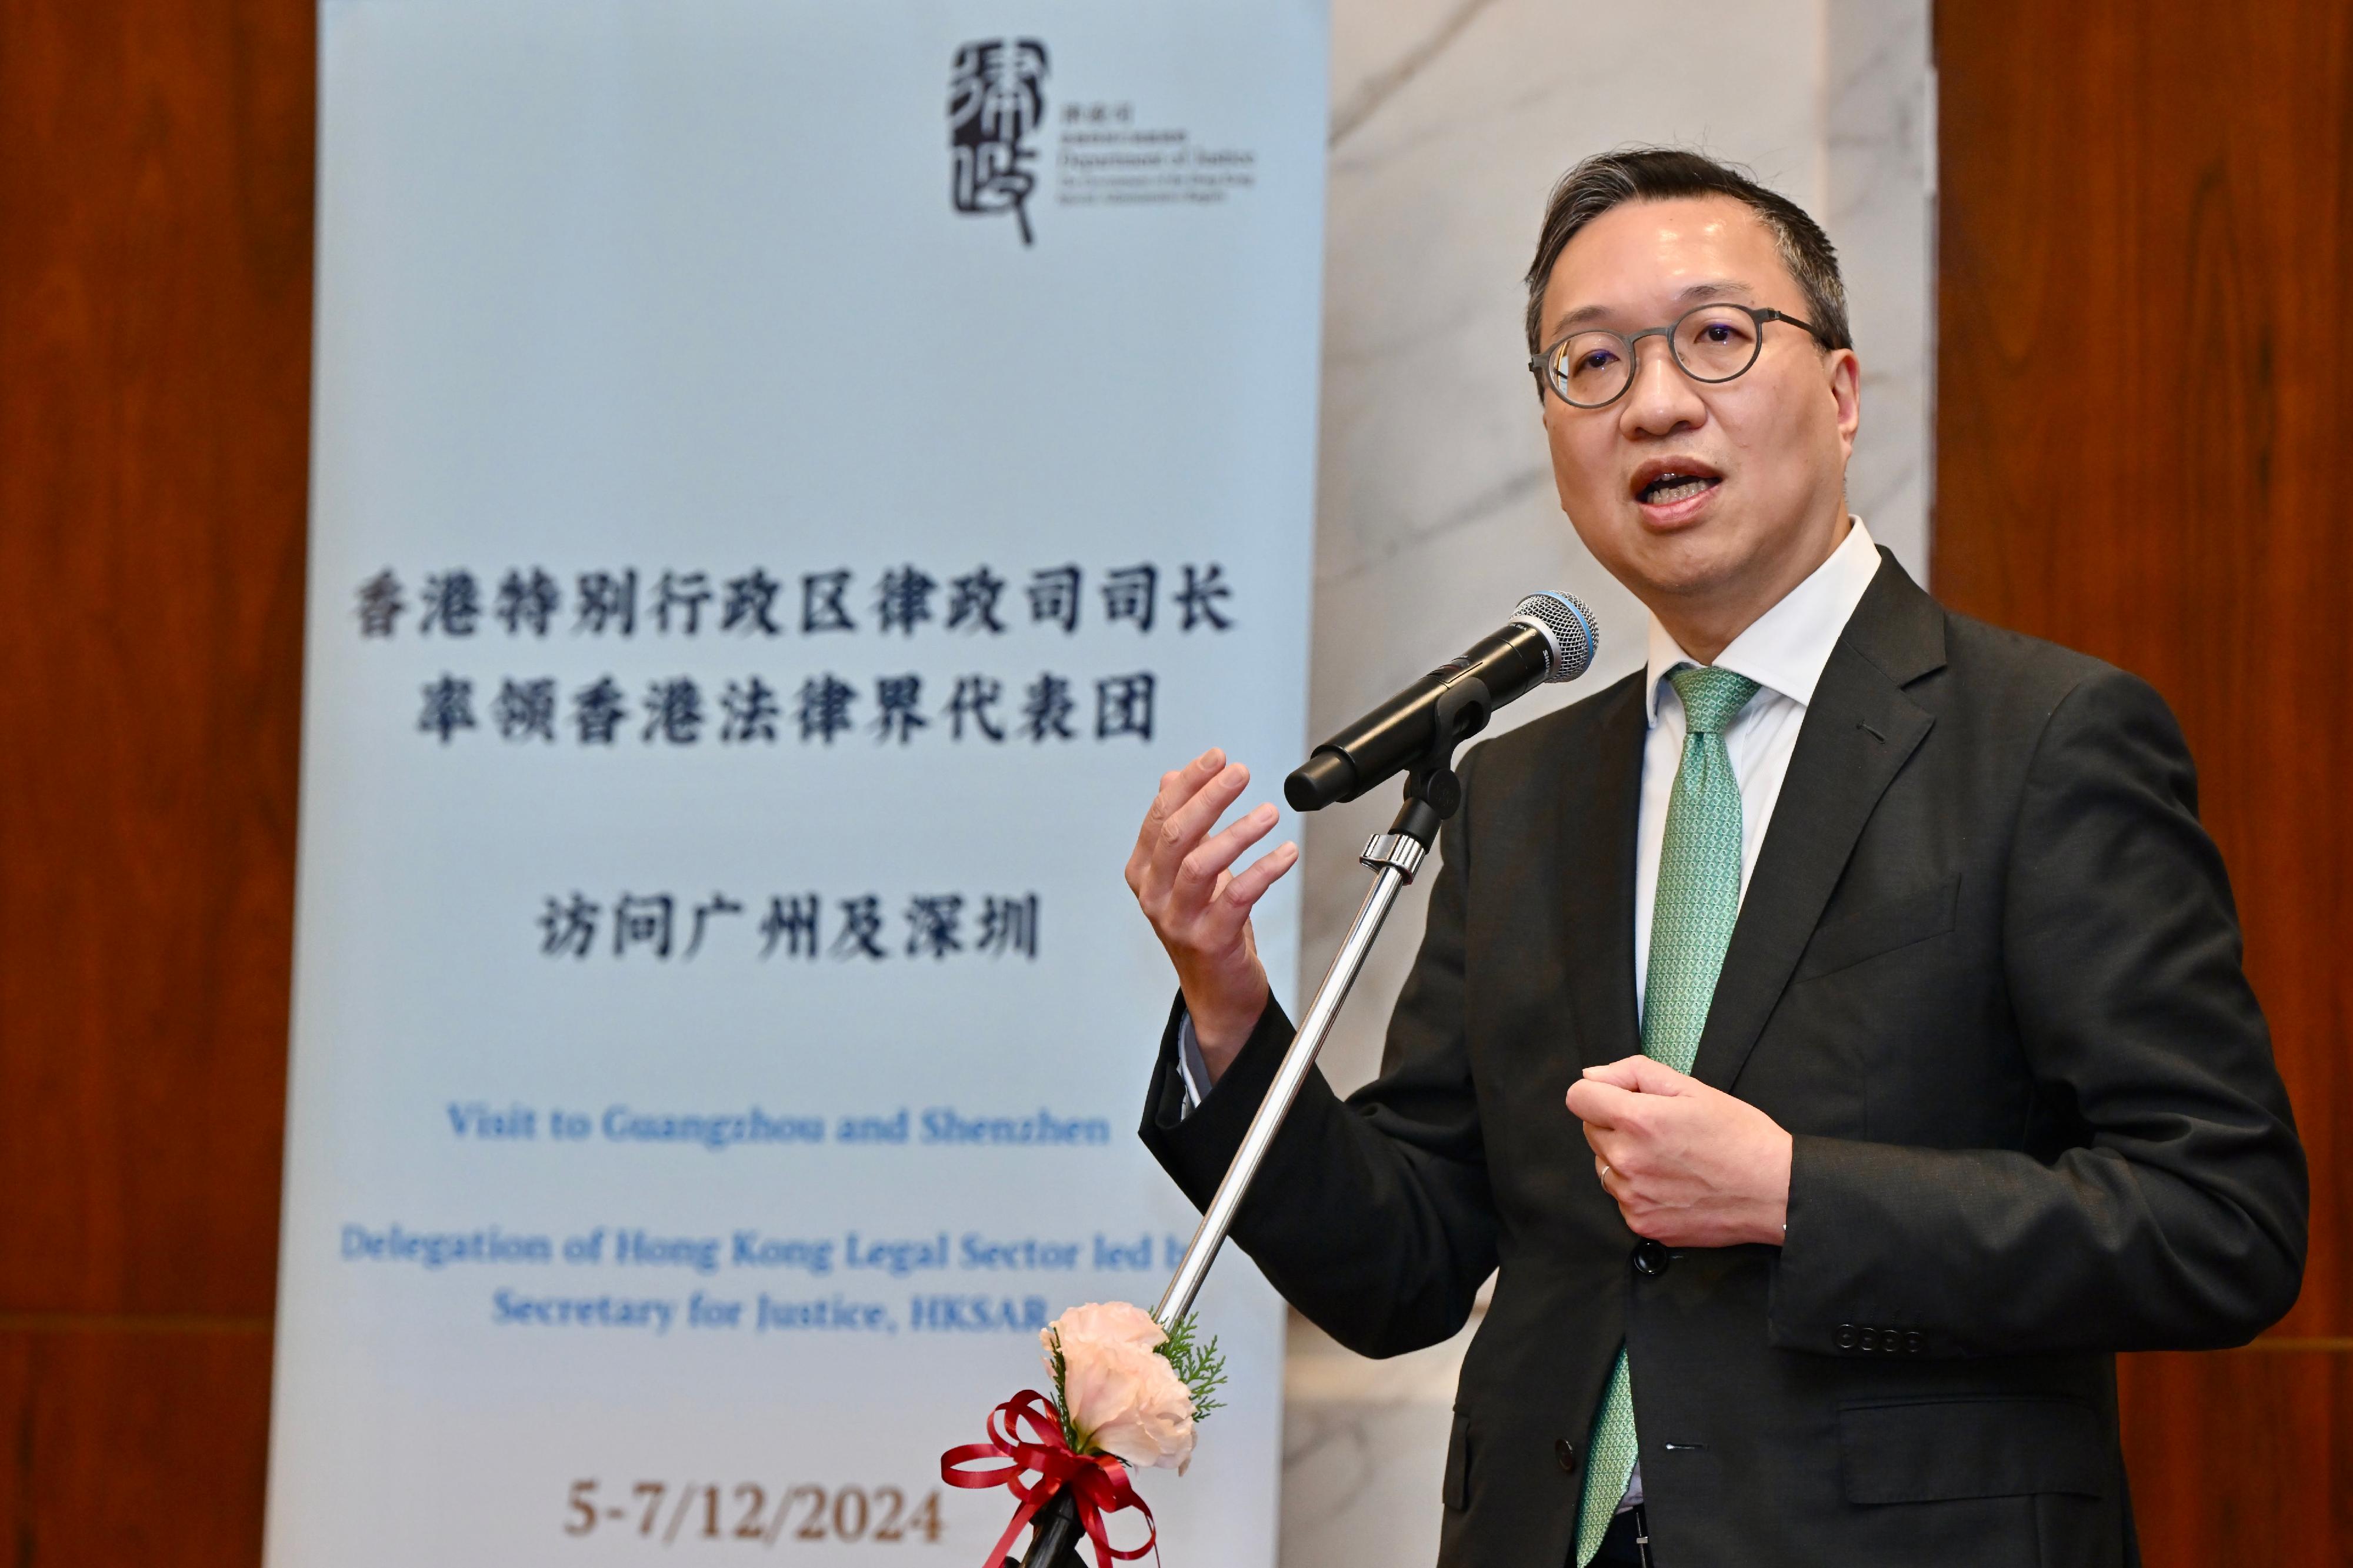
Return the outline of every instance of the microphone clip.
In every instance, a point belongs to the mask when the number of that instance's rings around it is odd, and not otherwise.
[[[1385,837],[1410,839],[1423,855],[1433,847],[1440,826],[1461,807],[1463,793],[1461,779],[1451,764],[1455,749],[1484,730],[1493,713],[1492,699],[1484,683],[1473,676],[1449,685],[1434,707],[1431,740],[1423,755],[1407,768],[1403,806]],[[1368,846],[1365,863],[1372,865],[1373,847]],[[1413,867],[1402,867],[1409,880]]]

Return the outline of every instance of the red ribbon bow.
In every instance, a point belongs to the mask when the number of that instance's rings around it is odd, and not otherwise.
[[[1113,1560],[1131,1561],[1156,1552],[1156,1531],[1150,1509],[1134,1489],[1123,1464],[1114,1457],[1082,1455],[1071,1449],[1057,1413],[1044,1394],[1027,1389],[997,1407],[988,1417],[988,1442],[956,1446],[941,1456],[941,1477],[945,1484],[968,1489],[1008,1488],[1021,1505],[986,1560],[985,1568],[999,1568],[1016,1536],[1059,1490],[1069,1489],[1082,1524],[1095,1551],[1098,1568],[1109,1568]],[[1104,1515],[1131,1509],[1142,1513],[1147,1526],[1146,1541],[1130,1551],[1111,1547],[1104,1527]],[[991,1458],[1007,1462],[983,1471],[961,1468]],[[1033,1471],[1039,1476],[1034,1482],[1022,1479]]]

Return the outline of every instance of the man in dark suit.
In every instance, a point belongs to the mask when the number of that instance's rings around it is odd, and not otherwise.
[[[1832,249],[1799,208],[1694,154],[1647,150],[1588,160],[1556,188],[1530,278],[1529,340],[1562,506],[1589,550],[1652,612],[1646,668],[1581,703],[1475,748],[1379,1079],[1344,1103],[1311,1078],[1233,1231],[1288,1300],[1346,1346],[1388,1356],[1451,1337],[1492,1273],[1495,1292],[1463,1369],[1443,1479],[1442,1564],[2108,1564],[2137,1561],[2116,1426],[2114,1352],[2242,1343],[2293,1304],[2304,1263],[2307,1180],[2216,849],[2197,821],[2191,761],[2164,702],[2143,682],[2086,657],[1948,614],[1846,513],[1842,474],[1859,421],[1858,376]],[[1180,979],[1142,1131],[1197,1203],[1213,1192],[1293,1034],[1250,942],[1249,908],[1297,858],[1290,844],[1231,870],[1276,818],[1264,805],[1212,832],[1249,777],[1215,750],[1163,780],[1127,871]]]

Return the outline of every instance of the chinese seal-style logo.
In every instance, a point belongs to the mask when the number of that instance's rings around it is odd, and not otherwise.
[[[957,48],[947,98],[953,162],[952,198],[955,211],[971,216],[1011,211],[1017,218],[1024,246],[1033,243],[1025,204],[1036,186],[1035,151],[1026,142],[1043,121],[1048,55],[1042,41],[1030,38],[971,41]]]

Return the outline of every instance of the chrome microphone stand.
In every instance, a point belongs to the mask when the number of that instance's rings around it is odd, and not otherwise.
[[[1434,765],[1409,773],[1405,804],[1388,830],[1370,838],[1359,861],[1377,875],[1296,1031],[1271,1084],[1153,1315],[1164,1329],[1171,1329],[1189,1312],[1207,1274],[1262,1162],[1305,1080],[1402,888],[1411,880],[1434,844],[1440,825],[1461,804],[1461,784],[1443,754]]]
[[[1460,806],[1462,790],[1450,762],[1454,746],[1485,723],[1483,707],[1474,721],[1457,728],[1451,711],[1442,720],[1448,736],[1408,778],[1403,808],[1387,831],[1371,837],[1359,860],[1376,875],[1271,1084],[1153,1315],[1164,1329],[1172,1329],[1190,1310],[1240,1205],[1312,1068],[1402,888],[1412,880],[1435,842],[1441,823]],[[1065,1489],[1040,1510],[1019,1568],[1085,1568],[1078,1545],[1083,1538],[1072,1500]]]

